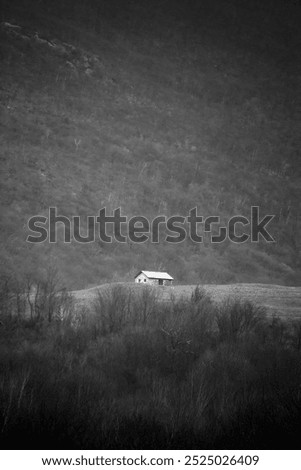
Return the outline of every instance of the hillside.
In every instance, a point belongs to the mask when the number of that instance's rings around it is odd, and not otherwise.
[[[201,286],[217,306],[220,305],[228,300],[232,301],[236,300],[247,301],[264,308],[268,316],[274,316],[286,319],[296,319],[301,317],[301,289],[297,287],[289,287],[265,284],[239,284],[217,285],[210,284]],[[135,293],[141,293],[144,287],[133,283],[113,283],[102,285],[88,289],[73,291],[72,295],[75,300],[75,305],[80,308],[91,308],[99,293],[108,292],[118,286],[131,290]],[[192,294],[196,287],[195,285],[180,285],[171,287],[166,286],[153,289],[150,286],[150,291],[159,299],[166,301],[176,301],[180,299],[190,300]]]
[[[166,269],[181,283],[254,283],[301,285],[300,238],[300,133],[298,129],[298,89],[300,82],[298,47],[300,40],[300,6],[295,2],[267,2],[225,1],[127,2],[109,1],[27,1],[2,2],[1,45],[1,228],[0,253],[4,274],[41,276],[47,266],[56,266],[69,289],[78,289],[105,282],[131,280],[138,269]],[[30,244],[26,242],[28,219],[35,215],[47,216],[51,206],[66,217],[81,216],[84,224],[88,215],[97,215],[100,208],[106,207],[108,213],[119,207],[126,216],[142,215],[151,219],[159,215],[185,215],[195,206],[204,217],[218,215],[223,222],[238,214],[249,217],[251,206],[259,206],[262,214],[276,215],[269,228],[276,242],[210,244],[207,238],[201,245],[188,240],[179,244],[87,243],[63,243],[60,231],[58,243]]]

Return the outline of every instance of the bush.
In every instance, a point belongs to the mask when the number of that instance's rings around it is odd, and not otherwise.
[[[197,303],[208,297],[208,295],[206,292],[206,290],[198,285],[194,290],[191,295],[191,301]]]
[[[266,316],[264,309],[255,305],[248,301],[241,301],[228,299],[224,304],[219,307],[216,317],[216,322],[220,340],[235,341],[238,339],[255,332],[256,328],[264,324]]]
[[[13,441],[13,447],[30,448],[39,442],[42,448],[112,449],[175,448],[266,448],[281,432],[283,445],[294,446],[300,425],[300,399],[301,361],[299,343],[299,329],[293,326],[287,327],[279,320],[268,320],[261,309],[247,302],[229,301],[218,307],[207,298],[172,301],[160,301],[153,290],[138,291],[119,285],[115,288],[99,291],[92,311],[79,310],[67,321],[21,323],[7,335],[0,327],[0,438],[2,448],[8,448]]]

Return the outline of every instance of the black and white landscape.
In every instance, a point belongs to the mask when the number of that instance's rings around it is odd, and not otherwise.
[[[301,251],[300,223],[301,177],[300,153],[301,5],[295,0],[1,0],[1,41],[0,104],[1,109],[0,364],[0,448],[45,449],[274,449],[280,435],[283,448],[297,448],[301,417]],[[92,219],[104,208],[109,217],[117,210],[128,220],[137,216],[137,224],[122,225],[120,234],[109,222],[105,236],[98,231]],[[174,282],[140,285],[133,281],[140,270],[171,273]],[[158,240],[142,239],[138,220],[154,221],[163,216],[175,225],[156,224]],[[200,218],[194,234],[188,218],[179,232],[179,217],[187,217],[195,207]],[[267,236],[255,234],[261,219],[270,216]],[[55,208],[58,219],[50,224],[50,208]],[[74,235],[75,220],[80,221],[80,234]],[[179,241],[165,238],[169,234],[184,236]],[[28,237],[41,234],[38,244]],[[254,221],[252,207],[261,215]],[[226,226],[227,236],[218,238]]]

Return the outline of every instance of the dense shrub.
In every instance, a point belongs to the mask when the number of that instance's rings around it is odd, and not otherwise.
[[[248,301],[241,301],[228,299],[218,310],[216,317],[216,321],[218,329],[220,340],[227,340],[234,341],[240,337],[251,334],[253,332],[255,332],[258,327],[263,325],[265,318],[264,310]]]
[[[120,285],[110,291],[99,292],[92,311],[79,311],[69,321],[31,322],[10,318],[15,327],[9,330],[9,321],[1,327],[0,366],[0,439],[2,448],[36,448],[38,444],[45,448],[141,448],[270,448],[274,446],[276,436],[281,434],[283,446],[295,447],[301,419],[300,383],[301,373],[299,323],[290,324],[267,318],[262,310],[247,302],[229,301],[218,307],[205,296],[161,302],[153,290],[139,290],[138,294]]]

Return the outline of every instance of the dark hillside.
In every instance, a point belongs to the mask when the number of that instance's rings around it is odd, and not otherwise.
[[[298,55],[300,48],[300,5],[294,1],[154,1],[87,0],[35,1],[2,1],[1,28],[1,237],[1,259],[5,270],[21,274],[39,272],[51,263],[58,267],[69,288],[77,288],[112,280],[130,279],[135,271],[143,267],[150,269],[167,268],[179,282],[192,283],[256,282],[300,285],[300,141],[298,103],[301,71]],[[126,216],[186,215],[194,206],[202,216],[217,215],[224,221],[237,214],[249,217],[250,206],[260,205],[261,214],[272,214],[276,216],[270,227],[276,243],[211,244],[207,241],[198,245],[188,240],[180,244],[108,244],[97,242],[84,245],[73,243],[31,245],[26,242],[28,218],[36,214],[48,216],[48,207],[56,206],[60,215],[75,216],[97,215],[99,209],[106,206],[108,213],[119,206]]]

